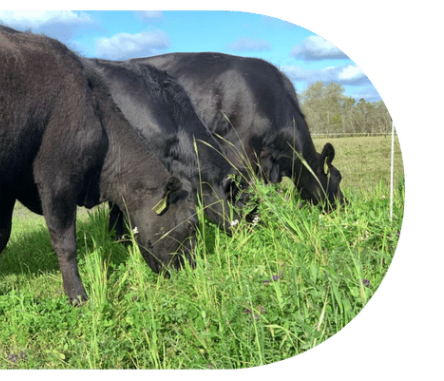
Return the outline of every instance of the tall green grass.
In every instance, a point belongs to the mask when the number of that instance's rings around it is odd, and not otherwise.
[[[358,314],[377,290],[392,260],[402,224],[404,192],[403,182],[399,182],[395,193],[393,222],[389,218],[389,190],[384,182],[379,182],[372,189],[344,190],[351,203],[325,215],[316,207],[303,203],[289,182],[273,186],[254,184],[254,192],[260,200],[260,221],[255,225],[241,221],[230,238],[199,214],[200,224],[197,235],[196,258],[197,266],[194,270],[187,266],[167,279],[152,272],[144,262],[135,244],[125,246],[113,240],[107,231],[108,208],[102,207],[79,218],[77,236],[79,269],[89,297],[88,301],[80,307],[74,308],[67,303],[55,254],[50,245],[49,236],[42,220],[32,227],[19,223],[15,226],[10,243],[0,258],[0,368],[121,369],[135,368],[164,369],[232,369],[256,366],[281,360],[309,350],[338,332]]]

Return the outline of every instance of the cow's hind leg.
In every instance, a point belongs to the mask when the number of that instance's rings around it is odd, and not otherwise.
[[[6,194],[0,193],[0,253],[5,248],[10,237],[12,222],[12,218],[13,210],[15,202],[15,198],[11,196]]]

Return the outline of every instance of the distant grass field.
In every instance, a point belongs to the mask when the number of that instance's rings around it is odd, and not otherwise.
[[[313,139],[315,144],[316,149],[320,152],[324,144],[328,141],[332,143],[335,148],[336,154],[333,164],[340,170],[343,177],[341,184],[343,189],[349,187],[356,189],[373,189],[376,183],[381,180],[388,185],[390,184],[391,144],[391,135],[386,136],[354,137]],[[402,157],[399,142],[395,136],[394,153],[394,183],[396,184],[403,178],[404,174]]]
[[[67,302],[58,265],[43,218],[32,214],[20,205],[16,206],[11,240],[0,258],[0,368],[5,369],[232,369],[256,366],[281,360],[309,350],[338,332],[358,314],[377,290],[391,263],[401,230],[404,202],[402,160],[397,147],[393,222],[389,220],[390,137],[328,139],[336,148],[335,166],[343,173],[343,189],[351,203],[329,214],[321,214],[318,208],[305,204],[288,181],[274,186],[255,185],[254,193],[262,199],[260,224],[253,226],[242,221],[232,237],[228,237],[215,226],[201,218],[197,241],[197,268],[193,270],[187,267],[166,279],[153,273],[144,262],[135,245],[124,246],[112,240],[107,231],[107,207],[101,206],[90,212],[83,210],[79,213],[77,235],[79,269],[90,299],[84,305],[72,308]],[[315,143],[319,152],[326,140],[318,139]]]

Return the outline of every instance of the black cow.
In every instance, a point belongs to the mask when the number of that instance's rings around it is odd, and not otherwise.
[[[144,140],[130,125],[112,99],[106,87],[89,62],[78,57],[58,41],[42,36],[19,32],[0,26],[0,252],[4,249],[10,236],[12,215],[15,201],[19,201],[33,212],[44,215],[61,269],[65,292],[74,303],[87,297],[79,275],[76,258],[76,205],[91,207],[103,201],[112,201],[128,214],[133,228],[137,227],[139,247],[148,265],[157,272],[170,263],[177,267],[181,265],[181,258],[174,254],[179,247],[188,259],[192,261],[190,252],[196,224],[194,197],[191,185],[171,175],[148,149]]]
[[[173,53],[158,56],[129,60],[135,63],[152,65],[165,71],[177,79],[189,94],[198,115],[211,132],[219,137],[221,145],[232,162],[238,166],[251,165],[254,171],[261,174],[268,182],[280,182],[283,176],[288,176],[293,179],[302,197],[315,203],[328,199],[331,206],[337,198],[342,202],[343,196],[339,186],[341,176],[339,172],[332,164],[335,153],[333,146],[328,142],[324,147],[321,154],[316,153],[305,118],[300,109],[295,89],[289,79],[273,65],[261,59],[240,57],[217,53]]]
[[[150,148],[172,175],[189,179],[200,194],[206,215],[214,222],[227,231],[231,227],[232,223],[240,218],[229,206],[228,201],[233,201],[239,191],[232,178],[236,172],[221,153],[222,149],[217,141],[197,116],[187,94],[177,81],[166,73],[148,65],[139,65],[135,63],[93,59],[92,62],[112,94],[114,100],[132,126],[141,132]],[[114,223],[118,211],[113,209],[111,224]],[[116,229],[119,235],[121,222],[119,221]],[[245,195],[237,205],[245,201]]]

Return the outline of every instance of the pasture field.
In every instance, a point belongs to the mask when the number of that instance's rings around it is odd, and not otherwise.
[[[255,194],[261,198],[260,222],[254,226],[242,220],[231,238],[200,216],[196,253],[197,269],[186,268],[167,279],[152,273],[134,245],[125,246],[113,240],[107,232],[107,207],[101,206],[90,212],[82,211],[78,216],[77,236],[79,269],[90,300],[78,307],[69,305],[63,291],[61,275],[43,218],[32,214],[18,204],[15,211],[12,236],[5,251],[0,256],[0,369],[231,369],[257,366],[282,360],[309,350],[338,332],[358,314],[377,290],[392,261],[401,230],[404,204],[403,162],[397,145],[393,222],[389,217],[389,192],[390,138],[330,138],[337,152],[334,163],[343,175],[343,191],[351,203],[325,215],[318,208],[302,202],[288,180],[273,186],[255,185]],[[318,151],[325,140],[315,140]]]
[[[355,137],[332,138],[326,139],[325,138],[313,139],[317,151],[321,152],[322,148],[326,142],[330,142],[334,145],[336,153],[333,163],[341,172],[343,178],[341,182],[342,189],[349,187],[356,189],[370,190],[374,188],[376,183],[380,181],[390,187],[391,140],[391,135],[385,136]],[[402,157],[399,142],[395,136],[394,153],[394,184],[398,184],[404,175]]]

